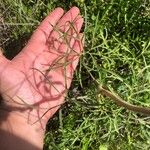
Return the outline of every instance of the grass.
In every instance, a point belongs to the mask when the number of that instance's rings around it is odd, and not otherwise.
[[[40,0],[28,0],[30,1],[16,0],[13,1],[9,0],[0,0],[1,5],[1,21],[4,26],[0,26],[1,34],[0,44],[5,49],[5,53],[9,58],[9,55],[15,55],[23,46],[43,17],[47,15],[49,11],[59,6],[65,8],[66,10],[75,5],[79,7],[83,16],[85,21],[83,30],[85,35],[85,43],[84,54],[83,54],[74,77],[67,99],[68,101],[49,122],[45,139],[45,149],[49,150],[53,149],[64,150],[146,150],[150,149],[150,118],[139,114],[133,113],[123,108],[117,106],[108,98],[97,93],[97,86],[94,81],[93,78],[102,85],[104,85],[114,90],[127,101],[134,104],[150,107],[150,24],[150,5],[148,0],[106,0],[108,1],[100,0],[69,0],[56,0],[52,1]],[[13,46],[15,53],[10,53],[9,45]]]

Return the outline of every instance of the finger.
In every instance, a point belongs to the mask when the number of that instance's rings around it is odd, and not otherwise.
[[[79,40],[76,40],[73,46],[73,50],[75,51],[72,51],[72,52],[68,58],[68,61],[72,62],[70,65],[71,68],[70,68],[73,72],[75,70],[79,61],[79,58],[83,51],[84,42],[83,33],[80,33],[79,36]]]
[[[84,44],[84,36],[82,32],[81,34],[80,32],[79,37],[75,42],[73,46],[74,51],[79,54],[81,54],[83,50]]]
[[[79,34],[79,38],[81,39],[76,40],[73,46],[74,51],[76,51],[76,53],[72,52],[74,53],[70,53],[66,61],[67,61],[68,64],[65,71],[63,68],[62,73],[64,77],[65,75],[65,79],[66,77],[68,81],[67,84],[67,88],[71,87],[70,86],[71,81],[75,70],[79,61],[80,56],[83,50],[83,45],[84,43],[83,38],[83,34]]]
[[[62,42],[62,40],[61,36],[67,32],[67,31],[70,27],[70,23],[71,23],[75,24],[73,23],[77,20],[75,20],[79,14],[79,9],[76,7],[74,7],[70,9],[59,21],[56,27],[52,33],[51,34],[49,38],[49,41],[53,40],[53,45],[55,49],[59,49],[57,48],[59,47],[61,42]]]
[[[74,71],[75,71],[76,68],[79,61],[79,57],[80,57],[83,51],[84,42],[83,33],[80,33],[79,38],[79,40],[76,40],[73,47],[74,50],[68,59],[70,60],[68,61],[72,61],[72,64],[70,64],[71,70]],[[75,50],[76,53],[74,53]]]
[[[4,69],[4,67],[9,61],[3,54],[2,49],[1,47],[0,50],[0,73],[3,67]]]
[[[76,19],[80,12],[78,8],[77,7],[73,7],[62,17],[63,18],[59,20],[61,21],[59,21],[57,26],[62,30],[65,32],[68,28],[69,23],[71,22],[75,22]]]
[[[47,16],[41,23],[35,32],[33,36],[33,38],[37,38],[35,39],[40,41],[42,39],[48,40],[46,39],[48,38],[50,34],[53,29],[53,28],[57,23],[62,16],[63,16],[64,12],[65,11],[61,8],[57,8]]]
[[[58,49],[59,50],[55,49],[59,52],[58,53],[62,54],[67,53],[71,53],[69,52],[73,50],[72,48],[74,44],[75,40],[79,38],[78,35],[79,37],[79,33],[83,24],[83,18],[80,16],[79,15],[76,19],[75,23],[71,25],[70,29],[67,33],[65,38],[64,36],[62,40],[64,41],[60,44],[60,45]]]
[[[4,64],[2,63],[5,63],[9,61],[3,54],[3,51],[1,47],[0,48],[0,66]]]
[[[40,48],[43,43],[43,48],[46,48],[44,47],[50,34],[53,29],[53,28],[57,23],[58,21],[62,16],[64,12],[65,11],[61,8],[56,8],[55,10],[46,17],[35,31],[32,36],[25,48],[24,48],[22,52],[28,53],[29,51],[30,55],[32,51],[34,55],[38,53],[38,54],[42,52],[43,50],[44,49],[39,49],[39,46]]]

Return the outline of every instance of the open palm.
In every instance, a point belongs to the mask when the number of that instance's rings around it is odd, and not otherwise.
[[[10,111],[14,111],[23,113],[32,123],[42,117],[42,120],[46,123],[49,118],[54,114],[59,107],[64,101],[64,97],[70,85],[72,79],[73,73],[77,65],[79,57],[81,53],[83,45],[81,41],[82,37],[82,34],[80,34],[80,30],[83,23],[83,19],[79,14],[79,8],[73,7],[64,15],[64,11],[60,8],[55,9],[50,15],[48,15],[36,30],[33,34],[27,45],[25,47],[14,59],[10,61],[5,58],[1,54],[0,61],[1,64],[0,69],[0,91],[3,98],[3,102],[4,106],[10,109]]]

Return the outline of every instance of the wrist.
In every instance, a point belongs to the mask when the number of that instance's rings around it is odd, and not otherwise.
[[[25,118],[14,112],[8,112],[1,110],[0,111],[0,131],[6,132],[14,136],[20,138],[18,139],[22,139],[28,143],[29,143],[35,147],[36,147],[36,150],[38,149],[41,150],[43,146],[44,133],[45,131],[41,129],[39,125],[37,124],[31,125],[27,122],[26,118]],[[9,139],[9,136],[7,140],[14,140],[14,137],[13,139]],[[1,136],[0,139],[2,138]]]

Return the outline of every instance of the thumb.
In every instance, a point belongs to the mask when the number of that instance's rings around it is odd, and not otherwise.
[[[4,64],[5,65],[10,61],[3,55],[3,51],[1,47],[0,48],[0,70],[3,66],[4,68]]]

